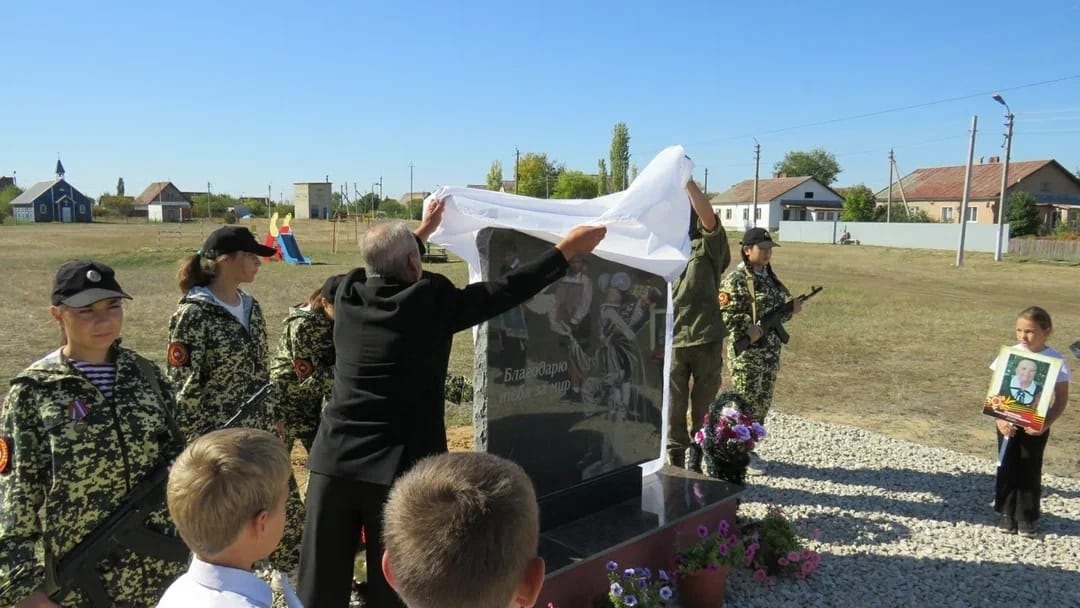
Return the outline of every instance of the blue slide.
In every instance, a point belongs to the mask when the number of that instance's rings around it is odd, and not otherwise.
[[[280,250],[285,261],[291,264],[311,264],[311,259],[302,255],[299,247],[294,235],[291,233],[281,233],[277,238],[277,242]]]

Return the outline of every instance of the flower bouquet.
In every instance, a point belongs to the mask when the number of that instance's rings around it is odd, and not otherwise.
[[[742,565],[754,569],[754,579],[763,583],[773,582],[774,577],[791,576],[800,580],[804,579],[816,570],[821,560],[821,554],[806,547],[796,524],[789,519],[779,507],[770,507],[765,517],[759,521],[754,521],[740,525],[746,548]],[[816,530],[812,537],[816,537]]]
[[[746,472],[749,464],[749,454],[757,444],[767,436],[765,428],[745,414],[746,405],[740,394],[733,392],[724,392],[710,406],[702,422],[702,427],[695,432],[693,440],[704,459],[704,472],[709,476],[741,485],[745,483]]]
[[[609,587],[606,599],[608,606],[616,608],[659,608],[664,606],[673,605],[672,601],[675,596],[674,582],[667,571],[659,569],[654,577],[652,571],[647,568],[631,568],[621,569],[617,562],[611,561],[606,564]]]

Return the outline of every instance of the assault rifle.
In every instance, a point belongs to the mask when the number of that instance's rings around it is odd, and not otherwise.
[[[114,511],[68,553],[55,562],[55,590],[48,595],[57,602],[74,590],[78,590],[87,597],[94,608],[105,608],[114,604],[97,570],[100,563],[119,549],[126,549],[141,555],[165,561],[186,562],[190,552],[179,537],[169,536],[146,528],[145,523],[149,515],[166,503],[166,485],[173,458],[168,458],[161,463],[127,494],[119,507]],[[251,409],[261,404],[269,393],[271,385],[266,384],[253,394],[221,428],[228,428]]]
[[[764,341],[770,331],[775,332],[783,344],[788,344],[790,336],[781,323],[784,317],[793,313],[795,301],[803,302],[811,298],[824,288],[820,286],[812,286],[811,291],[806,294],[800,295],[768,312],[759,319],[757,324],[763,329],[764,333],[758,342]],[[749,336],[745,335],[733,343],[734,354],[737,356],[752,346]]]

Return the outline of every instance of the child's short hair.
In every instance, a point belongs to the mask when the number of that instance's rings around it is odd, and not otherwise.
[[[247,523],[262,510],[272,511],[280,507],[292,471],[289,456],[282,441],[270,433],[250,428],[231,428],[214,431],[198,438],[183,451],[171,468],[167,486],[167,499],[169,511],[182,539],[197,556],[208,558],[219,554],[235,541]]]
[[[539,519],[537,501],[532,482],[519,465],[493,454],[466,452],[443,454],[422,460],[393,486],[384,513],[384,538],[386,555],[397,591],[410,608],[505,608],[509,603],[531,560],[537,556],[539,539]]]

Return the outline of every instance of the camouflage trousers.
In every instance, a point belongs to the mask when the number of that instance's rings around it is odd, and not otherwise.
[[[106,560],[99,569],[112,605],[118,608],[140,608],[156,605],[168,586],[188,569],[188,562],[170,562],[127,553],[122,557]],[[63,598],[56,598],[60,605],[70,608],[91,608],[91,601],[77,588]]]
[[[289,495],[286,505],[286,521],[282,539],[277,548],[268,559],[270,565],[290,577],[297,571],[299,564],[300,545],[304,523],[306,517],[305,508],[300,496],[299,490],[294,477],[290,477],[289,486]]]
[[[692,432],[700,427],[710,404],[714,400],[721,385],[721,373],[723,365],[723,341],[673,349],[672,366],[669,380],[670,388],[670,403],[667,423],[668,431],[666,450],[668,463],[677,466],[684,466],[685,451],[690,447]]]
[[[742,396],[747,405],[748,413],[755,421],[763,423],[771,407],[775,383],[780,365],[780,353],[778,348],[774,349],[769,346],[757,348],[750,348],[737,357],[729,356],[728,361],[733,390]]]

